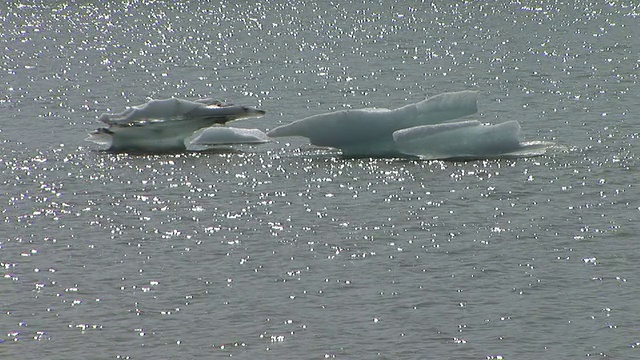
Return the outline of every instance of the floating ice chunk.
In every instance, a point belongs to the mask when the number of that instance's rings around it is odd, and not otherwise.
[[[172,120],[180,118],[207,117],[207,115],[221,116],[223,113],[218,110],[222,108],[232,111],[233,106],[229,106],[225,107],[221,101],[209,98],[192,101],[174,98],[169,99],[151,100],[147,103],[129,108],[121,113],[115,114],[102,114],[97,120],[109,125],[118,124],[120,125],[127,124],[131,125],[139,122]]]
[[[523,146],[519,139],[520,126],[517,121],[510,121],[495,125],[486,125],[476,121],[458,122],[414,127],[397,131],[392,134],[398,149],[403,154],[418,156],[426,159],[469,158],[484,158],[500,156],[523,150]]]
[[[520,126],[515,120],[495,125],[485,125],[477,121],[468,121],[448,122],[477,112],[477,94],[474,90],[441,94],[394,110],[376,109],[346,110],[312,116],[275,128],[266,134],[271,137],[292,136],[303,136],[309,138],[314,145],[338,148],[347,156],[415,156],[426,159],[444,159],[459,158],[472,159],[498,157],[531,156],[544,154],[547,148],[556,144],[545,142],[534,142],[522,143],[519,138]]]
[[[341,149],[343,154],[353,156],[380,156],[399,155],[392,134],[398,130],[423,125],[436,124],[451,120],[477,112],[477,91],[463,91],[461,92],[444,93],[414,104],[410,104],[393,110],[378,108],[339,111],[311,116],[276,128],[266,134],[271,137],[298,136],[308,137],[313,145],[332,147]]]
[[[105,128],[100,128],[90,134],[86,140],[106,145],[110,151],[132,151],[155,152],[178,151],[186,150],[185,139],[191,136],[195,131],[217,124],[222,124],[242,118],[263,116],[265,111],[243,106],[226,105],[217,100],[207,99],[192,101],[172,98],[160,100],[152,100],[145,104],[130,108],[121,113],[115,114],[103,114],[97,119],[109,126]]]
[[[271,141],[270,140],[265,133],[257,129],[244,129],[229,127],[216,127],[218,126],[205,129],[194,139],[189,143],[193,145],[220,145],[243,144],[257,144]]]

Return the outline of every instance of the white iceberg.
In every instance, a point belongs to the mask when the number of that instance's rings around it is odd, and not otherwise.
[[[308,137],[312,145],[339,148],[345,156],[411,156],[427,159],[476,158],[541,155],[551,143],[539,142],[521,143],[519,137],[520,126],[515,120],[496,125],[485,125],[477,121],[449,122],[458,118],[477,113],[477,91],[462,91],[442,94],[392,110],[378,108],[340,111],[316,115],[277,127],[266,134],[271,137],[298,136]]]
[[[464,91],[452,93],[444,93],[414,104],[410,104],[393,110],[381,108],[371,108],[339,111],[311,116],[276,128],[266,133],[270,137],[302,136],[310,139],[311,144],[319,146],[339,148],[345,156],[392,156],[401,155],[393,138],[393,132],[402,129],[423,125],[436,124],[451,120],[477,112],[477,91]]]
[[[478,121],[464,121],[433,125],[428,125],[399,130],[392,134],[399,151],[403,154],[417,156],[423,159],[463,159],[526,156],[533,156],[545,154],[546,148],[555,144],[547,142],[521,142],[519,138],[520,126],[517,121],[509,121],[495,125],[489,125],[483,124]]]
[[[107,146],[109,151],[126,151],[159,152],[182,151],[186,150],[185,140],[191,136],[197,130],[215,125],[223,125],[227,122],[250,117],[259,117],[265,114],[265,111],[245,106],[227,105],[212,99],[203,99],[195,101],[190,101],[182,99],[170,98],[171,99],[152,100],[144,104],[132,107],[119,114],[103,114],[97,119],[109,126],[95,130],[86,140]]]
[[[213,146],[218,145],[253,144],[265,143],[271,141],[265,133],[258,129],[244,129],[229,127],[211,127],[204,130],[189,143],[192,145]]]

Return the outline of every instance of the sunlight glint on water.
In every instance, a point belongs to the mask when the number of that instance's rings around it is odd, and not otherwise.
[[[268,1],[259,4],[139,3],[0,5],[5,31],[0,37],[0,182],[1,186],[0,259],[1,276],[0,354],[9,358],[78,358],[101,354],[113,358],[238,356],[252,358],[448,358],[525,359],[594,357],[635,358],[638,345],[637,256],[634,242],[639,212],[635,152],[639,108],[637,40],[633,33],[640,11],[634,4],[611,3],[527,4],[453,3],[408,5],[401,2],[287,3]],[[207,152],[161,155],[107,154],[83,141],[99,115],[146,102],[148,98],[211,97],[267,110],[266,117],[238,122],[234,126],[267,130],[317,113],[374,106],[396,108],[446,91],[478,90],[478,121],[493,123],[518,120],[525,140],[553,141],[569,149],[537,158],[450,162],[340,157],[337,150],[314,147],[297,137],[258,146],[240,146]]]

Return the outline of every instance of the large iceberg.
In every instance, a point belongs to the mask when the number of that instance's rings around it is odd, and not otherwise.
[[[193,135],[195,131],[215,125],[223,125],[230,121],[251,117],[259,117],[265,114],[265,111],[245,106],[228,105],[212,99],[204,99],[193,101],[171,98],[170,99],[152,100],[144,104],[132,107],[121,113],[113,114],[103,114],[97,119],[108,126],[93,131],[86,140],[107,146],[109,151],[127,151],[158,152],[181,151],[186,150],[185,140]]]
[[[461,117],[477,113],[477,91],[464,91],[440,94],[417,103],[404,106],[393,110],[378,108],[339,111],[311,116],[276,128],[266,134],[271,137],[298,136],[308,137],[312,145],[339,148],[345,156],[413,156],[428,159],[477,158],[512,156],[541,155],[549,144],[541,142],[521,143],[519,137],[520,126],[515,120],[496,125],[485,125],[477,121],[449,122]]]

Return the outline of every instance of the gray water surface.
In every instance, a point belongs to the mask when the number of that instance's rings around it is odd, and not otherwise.
[[[640,118],[638,4],[624,1],[551,3],[507,2],[350,2],[307,4],[300,2],[92,2],[2,2],[0,16],[5,25],[0,37],[0,199],[3,203],[0,227],[0,357],[42,359],[111,358],[129,359],[258,358],[289,359],[572,359],[590,356],[635,360],[640,346],[638,224],[640,199],[636,150]],[[553,141],[566,148],[535,158],[455,162],[342,158],[337,150],[314,148],[303,139],[285,138],[266,145],[233,147],[201,153],[153,155],[110,154],[83,140],[102,112],[120,111],[153,98],[214,98],[267,110],[266,117],[236,122],[234,126],[266,130],[314,114],[347,108],[396,107],[447,91],[479,90],[478,119],[485,122],[520,121],[523,139]]]

